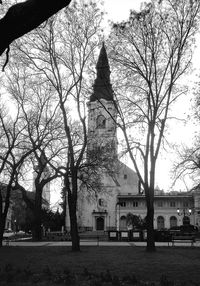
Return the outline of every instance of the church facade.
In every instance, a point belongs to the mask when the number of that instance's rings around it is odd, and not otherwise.
[[[126,220],[127,213],[131,213],[144,219],[146,215],[146,203],[144,194],[141,190],[137,174],[131,169],[117,159],[117,142],[116,123],[117,113],[113,97],[113,93],[112,86],[110,82],[110,69],[105,46],[103,45],[100,52],[96,67],[97,71],[97,76],[93,88],[93,92],[88,103],[88,150],[92,150],[92,148],[97,147],[110,146],[110,151],[115,159],[115,163],[118,169],[114,178],[106,173],[101,173],[101,180],[104,187],[104,191],[97,192],[91,200],[84,192],[79,192],[77,216],[80,230],[98,231],[117,230],[123,230],[127,229]],[[155,229],[163,229],[182,225],[184,223],[189,223],[195,225],[200,226],[200,191],[186,192],[174,192],[166,193],[157,189],[155,192],[155,200],[154,205],[155,209],[154,224]],[[68,212],[67,210],[66,224],[66,228],[70,229]]]

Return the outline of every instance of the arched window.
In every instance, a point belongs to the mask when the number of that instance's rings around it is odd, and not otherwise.
[[[121,216],[120,219],[120,230],[124,230],[127,229],[126,222],[126,216]]]
[[[99,115],[96,120],[96,128],[101,129],[107,128],[106,127],[106,119],[103,115]]]
[[[100,198],[98,201],[99,206],[103,206],[103,199]]]
[[[157,219],[157,228],[158,230],[163,229],[164,229],[165,226],[164,221],[164,217],[160,216],[158,216]]]
[[[170,219],[170,229],[172,227],[176,227],[177,225],[177,218],[175,216],[171,216]]]

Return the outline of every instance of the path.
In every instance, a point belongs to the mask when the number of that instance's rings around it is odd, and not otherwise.
[[[120,242],[116,241],[100,241],[92,240],[88,241],[85,240],[81,240],[80,243],[81,246],[142,246],[146,246],[146,242],[128,242],[124,241]],[[37,242],[27,241],[23,240],[25,241],[11,241],[9,242],[9,246],[71,246],[71,241],[47,241]],[[191,244],[186,242],[182,243],[175,243],[175,246],[187,247],[191,247]],[[157,247],[162,246],[168,246],[168,242],[157,242],[155,243]],[[200,247],[200,241],[196,241],[194,244],[194,247]],[[6,241],[3,241],[3,245],[6,245]],[[169,243],[169,246],[171,246],[171,243]]]

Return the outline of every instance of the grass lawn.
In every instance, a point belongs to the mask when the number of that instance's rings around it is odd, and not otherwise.
[[[54,272],[60,272],[67,268],[74,273],[78,275],[82,274],[85,267],[90,272],[99,274],[109,269],[112,275],[116,275],[121,278],[127,275],[134,275],[139,279],[145,281],[159,281],[161,276],[162,275],[166,275],[170,280],[177,281],[180,283],[184,282],[187,284],[176,284],[179,285],[200,285],[200,248],[168,247],[158,247],[156,253],[147,253],[143,247],[91,247],[82,247],[80,253],[72,253],[70,247],[17,247],[4,247],[0,249],[0,268],[4,269],[6,264],[10,264],[14,267],[23,269],[29,266],[34,273],[41,273],[45,267],[49,267]]]

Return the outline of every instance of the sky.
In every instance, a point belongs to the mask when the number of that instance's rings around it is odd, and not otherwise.
[[[108,14],[107,15],[110,20],[114,21],[118,21],[125,20],[128,18],[130,9],[140,10],[140,6],[143,1],[139,0],[122,0],[124,1],[116,0],[105,0],[104,3],[105,10]],[[148,2],[147,0],[146,2]]]

